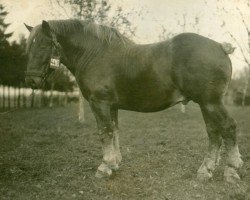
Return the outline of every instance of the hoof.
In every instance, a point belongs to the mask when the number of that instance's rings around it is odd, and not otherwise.
[[[205,168],[201,169],[199,169],[197,173],[197,177],[198,181],[203,182],[209,182],[207,181],[211,180],[212,176],[212,173],[210,172]]]
[[[235,168],[238,169],[242,168],[242,167],[244,163],[241,158],[240,156],[237,160],[237,162],[236,160],[233,166],[237,167]]]
[[[100,178],[106,178],[111,176],[112,172],[112,171],[108,166],[107,164],[103,163],[98,167],[96,174],[95,173],[95,177]]]
[[[121,163],[122,159],[121,153],[119,153],[121,152],[117,153],[116,158],[116,163],[119,164]]]
[[[243,162],[241,157],[241,153],[240,155],[238,147],[237,145],[236,147],[231,149],[231,151],[229,151],[228,160],[227,162],[229,166],[231,166],[237,169],[239,169],[243,166]]]
[[[236,169],[240,169],[243,165],[243,162],[240,156],[237,157],[233,159],[234,158],[229,159],[228,163],[230,164],[228,165],[235,167]]]
[[[225,181],[229,183],[235,184],[236,183],[240,180],[240,177],[235,169],[231,167],[226,167],[224,173]]]

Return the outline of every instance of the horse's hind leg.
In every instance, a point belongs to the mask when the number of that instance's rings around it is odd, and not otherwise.
[[[207,130],[209,138],[209,148],[208,153],[205,158],[201,166],[198,171],[198,179],[202,180],[206,180],[212,177],[212,173],[214,170],[217,163],[218,163],[221,143],[221,137],[224,140],[227,153],[227,164],[224,175],[227,181],[232,181],[239,178],[238,174],[237,174],[236,170],[242,166],[242,162],[241,158],[236,141],[236,124],[234,120],[230,117],[225,108],[223,104],[220,101],[219,103],[207,104],[202,104],[200,105],[205,123],[206,123]]]
[[[95,100],[90,100],[90,105],[93,112],[95,116],[97,123],[99,132],[99,136],[102,144],[103,156],[103,160],[96,173],[96,177],[100,178],[109,176],[112,174],[112,170],[116,170],[118,167],[116,159],[117,158],[114,144],[115,136],[114,138],[115,127],[111,117],[110,106],[110,102],[101,100]]]
[[[197,176],[199,180],[204,181],[208,180],[212,178],[212,174],[215,169],[216,165],[220,164],[219,163],[220,155],[220,149],[222,141],[222,138],[220,132],[221,130],[217,123],[219,123],[212,120],[214,116],[213,112],[217,113],[214,108],[217,106],[209,105],[204,105],[206,106],[200,105],[201,109],[206,126],[207,131],[209,140],[209,143],[208,152],[204,159],[204,160],[198,171],[198,176]]]
[[[224,142],[227,155],[226,168],[225,166],[224,175],[225,179],[227,182],[231,182],[233,183],[241,178],[239,176],[237,173],[237,170],[242,167],[243,163],[242,158],[241,160],[241,155],[239,151],[237,142],[236,137],[236,129],[237,129],[235,120],[229,116],[223,105],[222,109],[222,113],[223,111],[227,117],[227,119],[224,125],[224,130],[222,133],[222,137]]]

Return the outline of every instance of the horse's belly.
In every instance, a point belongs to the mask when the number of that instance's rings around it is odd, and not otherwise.
[[[143,112],[155,112],[163,110],[176,104],[185,100],[185,96],[181,95],[179,91],[175,90],[171,91],[163,91],[158,93],[151,96],[147,94],[143,95],[142,94],[133,96],[128,97],[130,98],[126,98],[126,101],[120,101],[118,104],[118,108],[121,109],[134,111]]]

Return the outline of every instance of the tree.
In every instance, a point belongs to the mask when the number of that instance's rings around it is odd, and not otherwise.
[[[96,23],[106,25],[117,28],[120,32],[128,37],[134,37],[136,29],[132,24],[129,18],[131,15],[135,14],[139,16],[141,15],[141,11],[138,12],[134,11],[126,13],[122,11],[124,10],[120,6],[113,8],[108,0],[58,0],[54,1],[50,0],[52,7],[57,8],[59,7],[59,12],[68,18],[75,18],[79,19],[92,21]]]
[[[0,4],[0,48],[1,50],[7,47],[8,45],[9,47],[9,44],[7,40],[8,38],[12,36],[12,33],[6,33],[6,30],[10,24],[5,23],[4,21],[6,16],[7,16],[8,12],[6,11],[5,10],[4,6]]]
[[[26,69],[26,63],[27,59],[25,54],[25,50],[26,40],[23,35],[20,35],[20,39],[18,44],[16,41],[12,42],[7,55],[8,65],[7,64],[4,70],[6,71],[4,79],[6,80],[6,84],[14,86],[18,86],[22,83],[24,83],[24,72]],[[20,43],[21,41],[21,45]]]
[[[248,68],[244,68],[244,69],[236,78],[232,80],[230,85],[229,90],[232,95],[232,99],[234,103],[234,104],[243,106],[248,105],[250,105],[250,87],[246,84],[246,80],[249,83],[250,76],[249,75],[250,73]],[[244,103],[243,105],[241,104]]]
[[[17,78],[15,68],[13,68],[13,64],[17,62],[18,57],[21,53],[19,48],[17,44],[16,43],[10,44],[7,39],[12,36],[12,33],[6,33],[6,30],[10,24],[5,23],[5,18],[9,12],[5,11],[5,10],[4,6],[0,4],[0,79],[3,84],[14,84],[19,80],[15,79]]]
[[[182,33],[186,32],[191,30],[191,31],[196,33],[199,34],[200,32],[200,20],[202,16],[202,13],[198,13],[192,14],[194,13],[185,12],[181,14],[183,15],[178,15],[176,12],[174,18],[176,21],[176,25],[178,26],[174,27],[177,29],[174,31],[167,31],[169,30],[165,27],[170,27],[168,26],[161,25],[162,32],[158,35],[159,40],[161,41],[169,39],[178,34],[181,32]]]
[[[225,28],[225,33],[229,35],[233,41],[240,51],[241,54],[244,62],[247,64],[247,68],[249,68],[244,71],[248,74],[245,77],[245,84],[243,88],[242,95],[242,106],[244,107],[245,103],[246,91],[247,93],[249,85],[250,67],[250,25],[249,21],[250,13],[250,2],[249,0],[245,0],[241,1],[243,3],[244,7],[245,13],[243,12],[243,8],[241,8],[239,3],[236,7],[228,7],[228,3],[223,0],[217,0],[217,9],[219,14],[220,12],[220,17],[222,18],[222,22],[221,27]],[[228,25],[228,24],[224,16],[225,15],[227,16],[236,15],[243,27],[246,34],[247,39],[246,44],[243,42],[239,40],[243,39],[241,38],[236,37]]]
[[[5,11],[5,10],[4,6],[0,4],[0,81],[5,85],[19,86],[21,82],[24,82],[24,71],[26,67],[26,61],[25,50],[26,40],[23,35],[20,35],[20,41],[18,44],[15,40],[11,45],[8,41],[8,40],[12,35],[12,33],[6,33],[6,31],[10,24],[6,23],[5,22],[5,18],[9,12]]]
[[[8,41],[6,40],[12,35],[10,34],[6,34],[6,30],[9,25],[4,22],[5,18],[7,15],[8,14],[4,9],[3,5],[0,4],[0,79],[1,83],[3,81],[4,69],[6,66],[8,62],[7,58],[10,45]]]

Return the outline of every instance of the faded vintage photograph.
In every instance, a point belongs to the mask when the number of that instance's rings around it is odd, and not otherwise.
[[[115,200],[250,200],[250,26],[250,0],[245,0],[0,0],[0,200],[102,200],[106,199]]]

